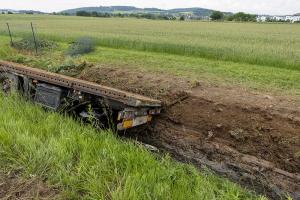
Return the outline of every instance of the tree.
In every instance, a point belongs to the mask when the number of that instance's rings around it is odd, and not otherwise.
[[[91,13],[84,11],[77,11],[76,14],[78,16],[91,16]]]
[[[228,17],[227,15],[225,19],[229,21],[233,21],[234,20],[234,16],[232,15],[228,15]]]
[[[185,20],[185,16],[183,15],[181,16],[180,17],[180,21],[184,21]]]
[[[212,20],[217,21],[215,20],[220,20],[224,19],[224,14],[222,12],[218,11],[214,11],[211,15],[212,16],[210,16]]]
[[[256,17],[258,16],[254,15],[248,14],[241,12],[239,12],[233,15],[233,19],[236,21],[250,21],[254,22],[256,21]]]
[[[98,17],[98,13],[94,11],[91,13],[92,18],[93,17]]]

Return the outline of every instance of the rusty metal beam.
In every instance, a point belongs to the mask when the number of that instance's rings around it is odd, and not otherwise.
[[[29,67],[19,64],[11,62],[4,61],[0,61],[0,71],[4,72],[8,72],[26,76],[37,80],[72,89],[90,94],[117,101],[129,106],[136,107],[161,107],[161,103],[160,101],[143,96],[124,91],[113,88],[90,82],[54,73],[49,72],[39,69]]]

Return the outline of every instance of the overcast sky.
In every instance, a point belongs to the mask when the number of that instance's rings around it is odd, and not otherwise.
[[[170,8],[187,7],[200,7],[213,9],[217,10],[234,12],[241,11],[257,14],[291,14],[300,13],[300,0],[0,0],[0,9],[8,8],[13,9],[30,9],[43,11],[47,12],[60,11],[66,9],[79,7],[98,6],[126,5],[134,6],[143,8],[146,7],[154,7],[166,9]]]

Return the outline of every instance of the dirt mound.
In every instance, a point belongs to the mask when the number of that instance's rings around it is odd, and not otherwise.
[[[131,92],[150,97],[156,99],[160,100],[166,105],[171,104],[178,99],[185,97],[192,86],[192,83],[188,81],[178,77],[170,77],[166,75],[160,74],[152,74],[144,72],[139,72],[133,71],[129,69],[122,69],[114,67],[102,66],[98,66],[96,67],[88,68],[81,73],[79,77],[84,80],[92,81],[100,84],[120,89]]]
[[[272,114],[258,108],[253,107],[245,108],[237,104],[231,105],[218,103],[194,96],[187,99],[167,110],[166,114],[169,120],[174,123],[188,128],[199,132],[194,136],[191,132],[191,137],[197,137],[201,140],[207,140],[214,141],[225,144],[245,154],[249,154],[272,162],[278,167],[293,173],[300,172],[300,159],[298,154],[300,149],[300,122]]]
[[[300,122],[297,115],[290,117],[285,117],[286,113],[277,114],[269,110],[257,106],[225,102],[214,101],[192,94],[190,97],[168,108],[164,114],[155,121],[155,126],[149,130],[148,135],[137,133],[134,135],[144,142],[154,145],[170,153],[179,160],[192,163],[199,167],[208,167],[218,173],[242,184],[260,193],[265,194],[274,199],[283,198],[288,193],[295,199],[300,199],[300,159],[299,155],[300,147]]]
[[[36,178],[34,178],[26,179],[22,178],[16,174],[11,173],[9,174],[5,174],[0,172],[0,199],[6,200],[21,199],[58,199],[58,190],[52,189],[54,188],[49,188],[44,182]]]
[[[229,88],[217,86],[210,86],[202,83],[195,88],[191,89],[195,85],[181,78],[166,76],[162,74],[145,74],[123,69],[105,67],[89,68],[81,74],[80,78],[159,99],[165,102],[165,112],[157,118],[153,127],[142,131],[136,130],[131,131],[132,136],[138,138],[142,141],[156,146],[170,153],[179,160],[192,163],[199,167],[206,166],[218,173],[249,187],[272,198],[279,198],[284,196],[287,192],[296,199],[300,198],[300,102],[290,97],[278,96],[273,96],[251,91],[236,87]]]

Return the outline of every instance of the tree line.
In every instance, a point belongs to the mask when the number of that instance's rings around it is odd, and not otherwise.
[[[249,14],[243,12],[239,12],[235,14],[231,15],[226,15],[222,12],[218,11],[214,11],[210,16],[213,21],[219,21],[223,20],[232,21],[252,22],[256,22],[257,21],[256,19],[257,15]]]
[[[147,13],[111,13],[93,12],[81,11],[76,11],[76,16],[94,17],[101,17],[105,18],[116,17],[122,17],[120,18],[129,17],[140,18],[151,19],[156,20],[154,19],[167,20],[176,20],[176,17],[172,15],[155,14]]]
[[[173,15],[162,14],[144,13],[111,13],[95,12],[81,11],[77,11],[75,16],[96,17],[108,18],[115,17],[119,17],[123,18],[126,17],[141,18],[157,20],[175,20],[178,18]],[[241,12],[235,13],[237,14],[226,15],[222,12],[218,11],[214,11],[210,16],[211,20],[216,21],[220,21],[224,20],[229,21],[235,21],[252,22],[256,22],[256,15],[249,14]],[[186,20],[187,16],[181,15],[178,19],[182,21]],[[70,15],[67,13],[60,13],[64,15]]]

